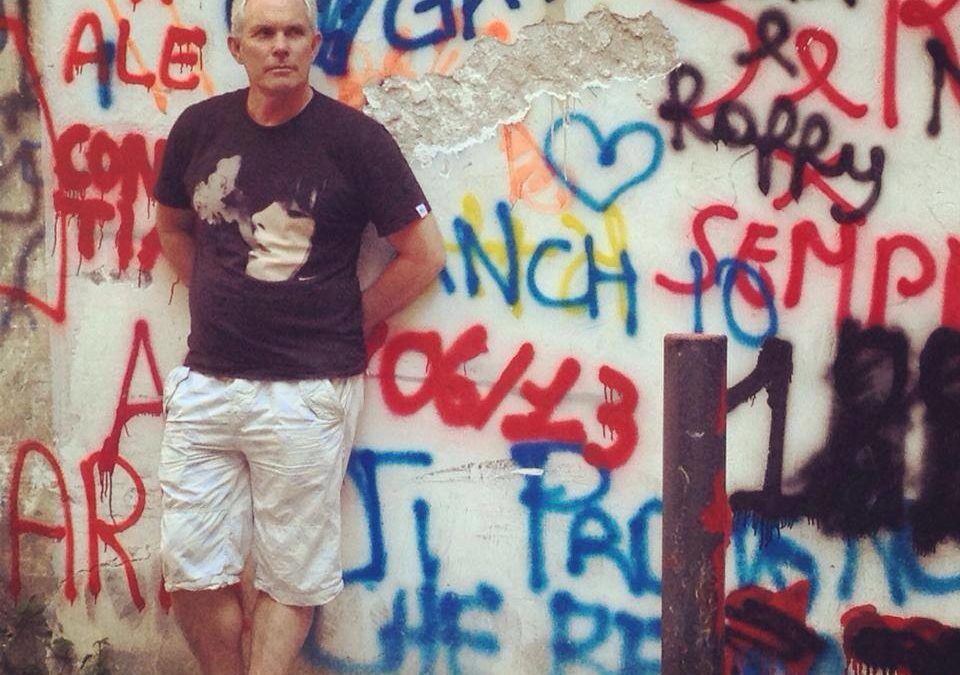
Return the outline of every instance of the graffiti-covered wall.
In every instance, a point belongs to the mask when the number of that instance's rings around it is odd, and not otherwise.
[[[346,590],[315,623],[302,652],[301,672],[652,673],[660,672],[662,342],[668,332],[704,332],[728,335],[727,486],[734,517],[713,524],[728,535],[726,624],[729,662],[741,672],[842,673],[847,665],[922,675],[960,662],[960,332],[960,65],[960,10],[954,0],[317,0],[323,43],[313,74],[316,88],[381,120],[397,137],[435,208],[449,257],[431,291],[372,338],[361,429],[344,488]],[[172,121],[188,104],[244,85],[244,75],[225,49],[230,0],[0,0],[0,378],[5,396],[0,416],[4,604],[35,595],[80,654],[106,636],[123,673],[186,673],[193,669],[160,579],[157,466],[164,375],[184,358],[188,326],[185,291],[162,258],[152,220],[152,186]],[[390,252],[372,238],[364,251],[364,270],[374,272]]]

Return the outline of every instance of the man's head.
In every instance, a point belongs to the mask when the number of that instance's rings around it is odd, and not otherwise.
[[[230,25],[230,34],[239,38],[245,16],[246,7],[249,3],[248,0],[233,0],[231,8]],[[306,10],[308,20],[311,26],[316,26],[318,16],[316,3],[312,0],[299,0]]]
[[[321,38],[316,28],[317,12],[313,0],[234,0],[231,15],[231,33],[227,41],[234,57],[247,71],[251,87],[267,94],[284,94],[307,85],[310,68],[319,48]]]

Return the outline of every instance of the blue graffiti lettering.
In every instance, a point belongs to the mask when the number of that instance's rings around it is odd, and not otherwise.
[[[604,605],[581,602],[566,590],[555,593],[549,603],[553,624],[551,645],[553,653],[552,675],[563,675],[569,666],[576,666],[578,673],[588,669],[600,675],[611,675],[615,673],[629,673],[633,675],[657,675],[660,671],[660,662],[643,658],[642,649],[647,641],[659,641],[661,636],[661,621],[657,618],[643,619],[624,612],[613,613]],[[594,652],[609,641],[614,625],[619,632],[621,639],[621,655],[619,667],[609,668],[600,663],[594,656]],[[574,633],[584,633],[582,628],[575,630],[575,626],[584,624],[588,622],[589,628],[584,637],[576,639]]]
[[[629,524],[630,540],[628,554],[620,550],[619,545],[622,538],[620,527],[610,515],[595,505],[584,508],[575,515],[570,527],[567,569],[574,576],[582,576],[586,570],[586,563],[592,557],[609,559],[621,572],[631,593],[638,596],[648,593],[660,595],[662,581],[654,576],[650,568],[648,538],[649,519],[662,513],[662,503],[658,498],[644,504]],[[600,537],[589,533],[596,530],[600,532]]]
[[[450,591],[440,594],[437,589],[441,562],[430,550],[428,537],[429,507],[421,498],[413,504],[418,555],[423,581],[416,594],[420,607],[421,625],[413,627],[408,625],[407,594],[403,589],[397,592],[394,599],[392,620],[379,629],[380,653],[377,662],[365,664],[327,654],[316,641],[317,623],[312,630],[312,638],[305,643],[304,653],[311,662],[341,672],[364,673],[399,671],[410,646],[420,650],[421,673],[432,672],[442,648],[446,649],[447,670],[451,673],[461,673],[460,654],[465,648],[485,655],[499,652],[499,642],[491,633],[461,628],[461,619],[467,613],[479,610],[491,613],[499,610],[503,601],[501,593],[488,583],[478,583],[475,594],[462,594]],[[387,570],[387,556],[384,544],[381,504],[377,480],[377,469],[382,466],[429,466],[433,460],[426,452],[375,452],[369,449],[357,449],[352,453],[347,473],[355,485],[367,520],[369,532],[370,561],[345,572],[344,577],[348,583],[364,582],[374,584],[384,580]]]
[[[596,319],[599,315],[599,302],[597,290],[600,283],[623,283],[627,300],[625,328],[628,335],[636,335],[638,325],[636,300],[637,294],[637,275],[625,250],[620,252],[621,272],[609,272],[601,270],[597,264],[593,236],[587,235],[584,239],[587,267],[587,287],[582,296],[569,298],[548,298],[539,287],[536,280],[536,271],[541,261],[551,249],[558,249],[568,253],[572,247],[571,242],[560,239],[546,239],[539,244],[531,257],[527,270],[527,284],[534,299],[545,306],[552,307],[586,307],[591,318]]]
[[[597,502],[610,490],[610,475],[608,471],[597,470],[599,478],[597,485],[591,492],[581,497],[568,498],[564,486],[544,486],[543,471],[551,454],[567,452],[581,454],[583,449],[578,445],[548,441],[520,443],[511,447],[511,457],[521,468],[534,470],[525,475],[525,485],[519,496],[520,501],[528,510],[529,569],[528,582],[531,589],[538,592],[544,590],[548,583],[543,542],[543,530],[544,518],[547,513],[571,513]]]
[[[515,305],[519,299],[519,260],[509,205],[505,202],[499,202],[496,207],[497,218],[502,232],[508,268],[505,274],[501,273],[479,241],[472,226],[460,216],[454,219],[454,232],[464,260],[467,289],[470,296],[474,297],[479,293],[480,283],[474,262],[475,258],[479,260],[502,292],[505,302],[509,305]]]
[[[692,251],[689,257],[689,261],[692,269],[693,277],[693,306],[694,310],[693,323],[695,333],[700,334],[704,332],[703,321],[702,301],[703,289],[703,282],[702,278],[703,272],[702,256],[696,251]]]
[[[715,274],[717,282],[722,284],[722,291],[723,303],[728,326],[734,338],[743,344],[759,349],[765,339],[776,335],[778,328],[777,312],[772,293],[757,270],[746,262],[731,258],[726,258],[718,261]],[[737,277],[740,272],[746,273],[759,289],[768,313],[768,329],[761,334],[756,335],[745,332],[740,326],[733,309],[733,290]],[[724,272],[729,269],[728,273],[724,277]]]
[[[320,48],[314,63],[323,69],[326,74],[336,76],[347,74],[350,54],[355,37],[374,0],[317,0],[318,14],[318,27],[323,37]]]
[[[357,488],[359,500],[363,507],[368,529],[370,556],[369,562],[344,572],[344,583],[361,582],[379,582],[385,578],[387,566],[387,556],[384,541],[381,505],[377,481],[377,468],[382,465],[405,466],[429,466],[432,461],[430,455],[424,452],[375,452],[369,449],[356,449],[352,453],[349,461],[347,473]]]
[[[107,80],[103,82],[98,82],[98,100],[99,104],[102,109],[107,109],[111,107],[113,102],[112,87],[113,68],[116,55],[116,47],[114,43],[110,41],[105,41],[103,45],[103,51],[106,63]]]
[[[809,582],[810,590],[808,601],[808,608],[812,606],[820,590],[819,570],[816,559],[809,551],[795,542],[783,533],[761,546],[756,546],[752,559],[748,560],[747,541],[747,533],[752,530],[749,518],[734,518],[732,537],[737,574],[738,586],[761,585],[764,577],[768,575],[777,589],[785,589],[793,579],[789,581],[783,571],[792,569],[797,572]]]
[[[778,314],[772,292],[757,269],[745,262],[735,258],[724,258],[717,262],[714,273],[716,282],[720,284],[726,322],[732,337],[742,344],[758,349],[767,338],[775,336],[778,331]],[[768,319],[768,325],[765,331],[759,334],[751,334],[742,329],[734,311],[733,298],[735,284],[740,273],[745,273],[755,284],[763,299]],[[693,274],[693,320],[694,332],[700,333],[704,332],[703,317],[703,264],[702,257],[696,250],[690,253],[689,259]]]
[[[419,0],[414,6],[414,13],[418,15],[439,9],[440,26],[428,33],[415,37],[408,37],[398,32],[397,19],[397,12],[403,0],[387,0],[384,10],[383,22],[384,34],[389,44],[396,49],[407,51],[414,50],[448,40],[456,35],[457,28],[451,0]]]
[[[907,591],[913,590],[923,595],[939,596],[957,592],[960,588],[960,572],[951,575],[941,576],[930,574],[924,568],[913,547],[911,529],[907,527],[882,535],[872,535],[870,541],[881,561],[886,578],[891,599],[898,607],[904,605],[908,598]],[[853,596],[859,567],[860,540],[848,539],[846,543],[843,569],[838,585],[837,595],[839,600],[848,600]]]
[[[460,660],[463,650],[489,655],[498,653],[500,648],[498,638],[490,632],[464,629],[461,625],[462,616],[470,611],[499,612],[503,602],[503,596],[495,587],[482,582],[477,584],[476,593],[467,595],[449,591],[439,594],[440,561],[429,549],[429,504],[418,498],[413,505],[419,562],[423,581],[416,594],[420,619],[420,625],[410,625],[407,592],[401,588],[394,596],[392,619],[379,629],[380,660],[373,664],[360,664],[327,654],[312,638],[305,643],[305,654],[313,664],[345,672],[393,672],[400,669],[409,650],[415,649],[419,651],[420,674],[434,673],[442,649],[446,649],[446,670],[453,675],[463,672]]]

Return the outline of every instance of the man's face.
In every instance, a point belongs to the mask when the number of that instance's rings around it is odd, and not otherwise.
[[[251,87],[264,93],[282,95],[307,85],[310,68],[319,48],[321,38],[315,27],[310,24],[307,12],[301,0],[248,0],[242,25],[237,34],[229,37],[228,42],[232,55],[247,71]]]

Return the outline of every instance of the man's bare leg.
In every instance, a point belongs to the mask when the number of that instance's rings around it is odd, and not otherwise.
[[[279,603],[267,594],[260,591],[254,611],[249,675],[285,675],[293,663],[307,636],[314,614],[314,607],[287,606]]]
[[[236,585],[219,589],[198,591],[175,591],[171,593],[174,615],[194,655],[199,662],[204,675],[240,675],[244,672],[241,648],[241,636],[243,624],[243,616],[239,589]]]

